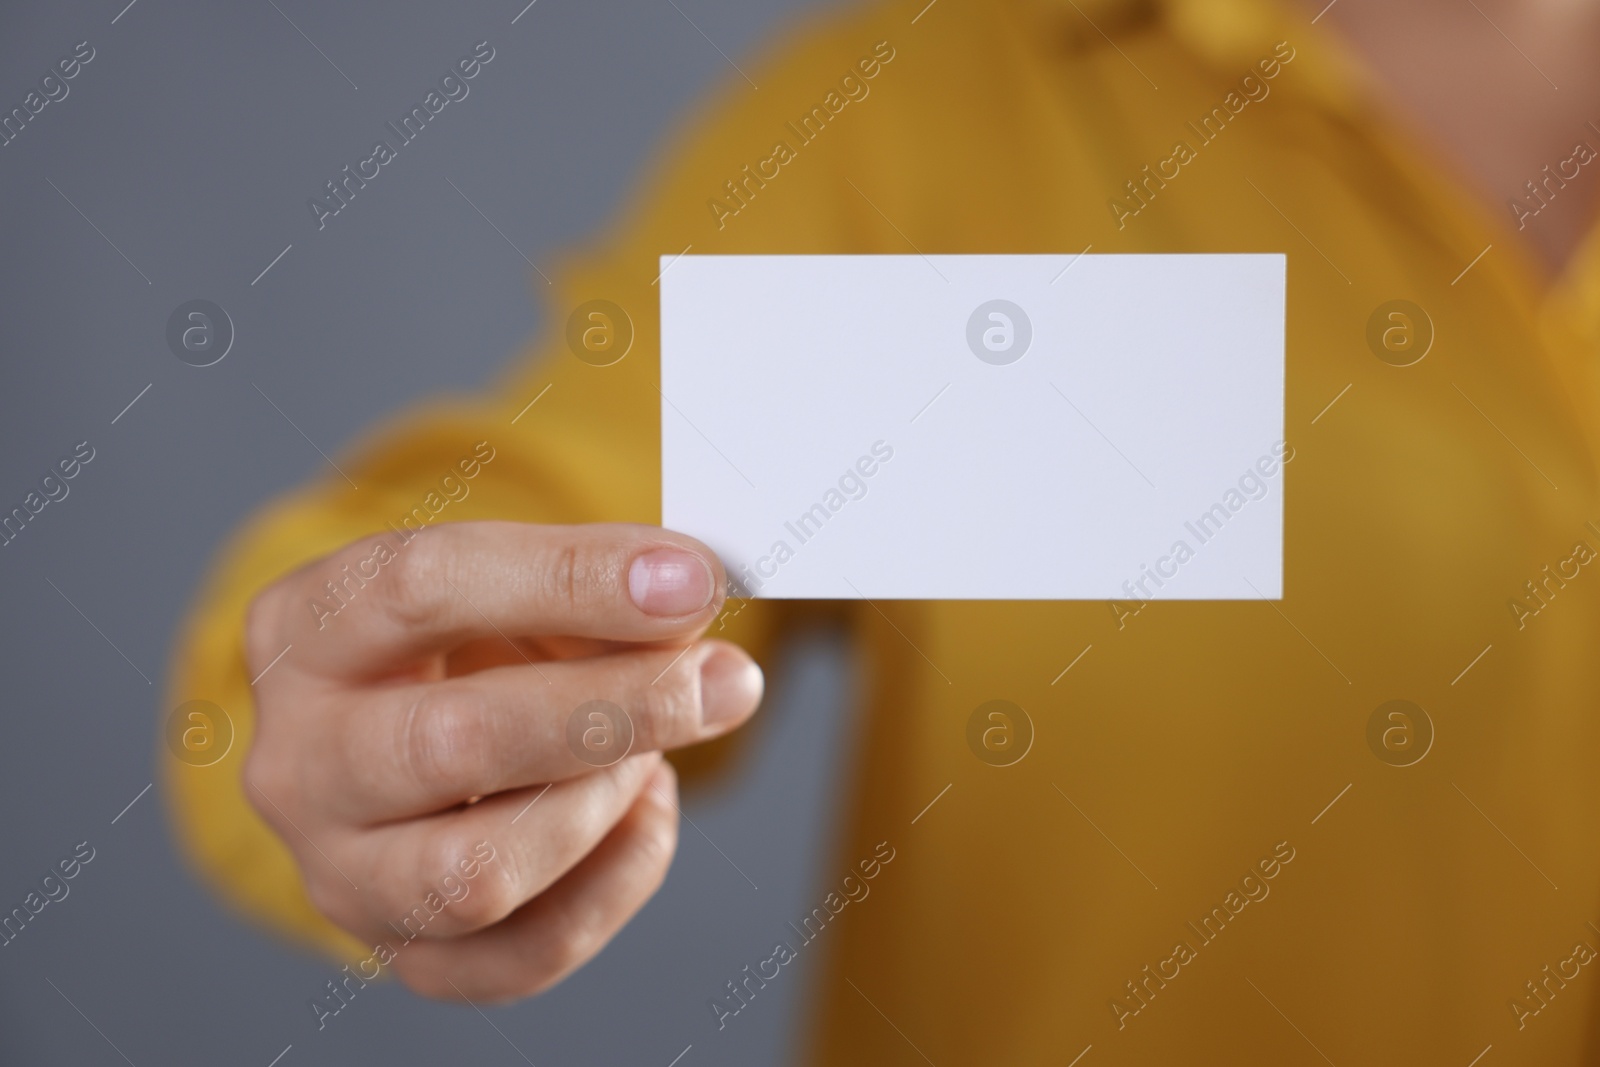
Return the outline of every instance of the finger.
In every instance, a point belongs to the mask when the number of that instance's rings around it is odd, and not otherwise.
[[[425,939],[451,938],[496,924],[543,891],[582,860],[627,812],[662,760],[658,753],[643,753],[591,774],[538,788],[501,794],[446,814],[382,827],[364,834],[357,845],[359,868],[371,872],[362,883],[373,929],[408,927]],[[462,857],[493,855],[463,893],[443,884],[447,874],[460,873]]]
[[[332,764],[317,779],[337,786],[323,801],[349,821],[360,823],[411,817],[449,807],[466,799],[582,775],[633,753],[677,748],[726,733],[750,717],[764,690],[761,670],[741,648],[721,640],[709,640],[678,650],[633,651],[540,665],[497,668],[440,682],[369,692],[354,711],[325,721],[332,739],[318,747]]]
[[[433,526],[403,543],[390,532],[362,540],[288,578],[271,593],[281,640],[294,646],[296,667],[347,678],[375,677],[411,665],[419,655],[448,651],[472,639],[557,635],[643,642],[692,639],[714,618],[723,598],[724,573],[714,553],[691,538],[655,527],[623,524],[551,526],[498,522],[470,522]]]
[[[676,847],[678,824],[676,777],[664,761],[623,819],[584,860],[550,888],[501,923],[459,939],[444,941],[416,941],[399,952],[394,967],[406,985],[420,994],[436,998],[505,1001],[533,995],[556,983],[595,955],[644,904],[662,883]]]

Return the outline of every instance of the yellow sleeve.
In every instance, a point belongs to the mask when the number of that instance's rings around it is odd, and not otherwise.
[[[241,645],[243,615],[255,594],[281,576],[361,536],[419,515],[435,523],[491,518],[530,522],[659,521],[658,258],[693,245],[695,253],[849,251],[834,158],[849,148],[841,136],[829,152],[812,151],[810,175],[784,176],[782,194],[732,220],[718,217],[710,202],[747,161],[767,152],[786,111],[796,110],[871,48],[875,30],[862,20],[804,36],[766,65],[750,64],[763,85],[759,94],[730,74],[723,101],[659,173],[648,197],[627,214],[617,236],[602,238],[588,255],[570,258],[552,285],[535,275],[533,285],[546,304],[547,324],[534,358],[522,362],[489,395],[433,404],[394,420],[345,454],[318,481],[267,506],[243,527],[217,557],[179,638],[164,708],[200,699],[219,705],[233,725],[232,747],[212,766],[189,766],[163,750],[165,794],[181,846],[205,879],[244,914],[303,942],[347,959],[366,952],[311,907],[288,849],[251,809],[241,787],[240,770],[252,738],[254,708]],[[634,335],[627,355],[607,367],[577,358],[567,340],[569,316],[583,304],[606,300],[626,311]],[[745,606],[723,632],[762,658],[780,617],[773,601]],[[461,479],[459,461],[492,452],[473,479]],[[468,492],[443,484],[453,473]]]

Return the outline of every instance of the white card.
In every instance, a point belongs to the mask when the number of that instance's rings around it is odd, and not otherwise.
[[[1276,599],[1282,596],[1284,429],[1285,261],[1283,255],[680,256],[661,263],[662,523],[712,546],[744,595],[779,598],[962,599]]]

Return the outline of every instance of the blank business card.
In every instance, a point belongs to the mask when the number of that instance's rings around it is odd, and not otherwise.
[[[780,598],[961,599],[1249,599],[1282,597],[1284,466],[1294,455],[1284,442],[1285,257],[1278,255],[663,256],[661,287],[662,521],[718,551],[740,595]]]

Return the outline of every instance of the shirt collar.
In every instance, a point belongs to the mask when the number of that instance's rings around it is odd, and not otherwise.
[[[1047,38],[1075,49],[1103,47],[1108,40],[1117,44],[1159,28],[1201,60],[1232,81],[1271,54],[1277,42],[1288,41],[1296,52],[1294,90],[1314,97],[1319,103],[1343,112],[1364,111],[1373,95],[1373,85],[1363,66],[1342,47],[1330,29],[1315,26],[1308,7],[1280,0],[1019,0],[1041,24]]]
[[[1040,22],[1041,39],[1072,50],[1131,45],[1142,34],[1158,30],[1229,81],[1236,80],[1285,40],[1295,49],[1294,77],[1279,80],[1273,91],[1287,93],[1364,128],[1397,168],[1437,188],[1460,209],[1452,217],[1476,220],[1471,237],[1505,232],[1504,219],[1496,221],[1488,207],[1458,186],[1449,170],[1425,152],[1418,154],[1381,105],[1382,86],[1329,25],[1319,25],[1310,5],[1289,0],[1015,0]],[[1600,345],[1600,227],[1598,223],[1564,272],[1541,293],[1533,280],[1542,274],[1520,247],[1504,250],[1520,269],[1510,271],[1533,304],[1558,305],[1587,326],[1592,341]],[[1444,238],[1468,238],[1468,234],[1447,233]],[[1159,69],[1148,73],[1159,84]]]

